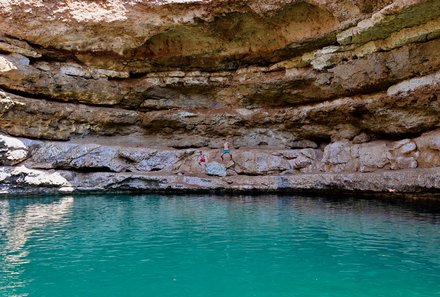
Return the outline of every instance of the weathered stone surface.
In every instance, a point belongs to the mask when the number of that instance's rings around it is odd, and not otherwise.
[[[214,160],[219,159],[220,150],[204,150],[209,161],[206,173],[197,163],[195,149],[174,150],[155,148],[108,146],[96,144],[81,144],[57,142],[34,142],[24,139],[19,140],[9,137],[8,141],[13,147],[26,148],[30,151],[30,157],[23,162],[25,166],[2,167],[0,178],[0,189],[2,194],[83,191],[189,190],[244,191],[257,189],[267,191],[287,189],[308,190],[320,190],[329,189],[385,191],[389,188],[403,192],[425,190],[433,191],[438,190],[438,164],[439,163],[438,131],[425,134],[415,139],[405,139],[393,142],[377,141],[360,144],[355,144],[347,140],[329,144],[323,150],[317,149],[275,150],[237,149],[233,151],[233,160],[224,165]],[[53,169],[58,172],[31,169],[26,167]],[[431,171],[425,171],[424,167],[436,167]],[[207,179],[199,175],[215,176]],[[231,180],[227,175],[234,175]]]
[[[106,108],[93,108],[82,105],[58,103],[35,99],[30,99],[10,94],[0,91],[0,106],[3,107],[0,111],[0,125],[3,131],[16,136],[24,136],[36,138],[60,140],[67,140],[73,135],[82,135],[95,134],[104,135],[127,134],[143,131],[136,125],[141,122],[141,118],[138,112],[120,109]]]
[[[36,163],[31,166],[37,168],[58,168],[103,171],[111,170],[109,171],[119,172],[126,168],[126,164],[122,160],[118,159],[118,149],[113,147],[106,147],[92,144],[86,145],[82,145],[59,143],[53,143],[48,145],[43,145],[33,152],[32,161]]]
[[[187,151],[168,150],[147,149],[131,148],[122,148],[118,150],[118,157],[126,160],[129,162],[125,166],[126,170],[131,171],[141,171],[139,172],[158,171],[163,170],[171,172],[177,162],[184,157]]]
[[[357,171],[359,166],[358,161],[352,151],[352,147],[350,145],[348,141],[340,141],[332,143],[325,147],[322,162],[322,170],[328,172],[336,172],[347,171],[352,172]]]
[[[394,182],[404,191],[436,188],[436,181],[425,182],[415,178],[416,173],[440,167],[440,145],[438,139],[440,124],[440,5],[438,0],[367,0],[345,1],[315,0],[217,0],[184,1],[179,0],[79,1],[0,0],[0,132],[7,135],[0,137],[0,165],[24,165],[28,168],[9,167],[0,174],[8,189],[31,191],[32,182],[21,182],[20,178],[33,177],[36,188],[57,190],[65,184],[50,185],[45,179],[47,172],[32,169],[57,170],[76,190],[213,189],[247,190],[252,189],[318,189],[386,190]],[[208,177],[196,160],[199,149],[207,156],[215,177]],[[229,140],[233,158],[220,164],[224,138]],[[407,178],[410,187],[402,185]],[[429,170],[429,179],[436,178]]]
[[[0,165],[15,165],[27,159],[28,155],[28,149],[27,145],[20,140],[16,138],[10,137],[4,135],[0,135]]]
[[[408,44],[389,52],[374,52],[360,58],[355,54],[324,70],[318,71],[306,67],[292,68],[282,68],[276,71],[271,71],[266,67],[252,67],[224,72],[189,71],[183,72],[183,76],[176,76],[175,71],[161,72],[140,77],[123,79],[128,73],[114,74],[101,78],[95,73],[114,70],[89,68],[68,62],[64,65],[59,63],[36,63],[30,64],[17,58],[17,54],[2,56],[4,71],[0,73],[0,87],[29,94],[38,94],[50,99],[65,102],[77,102],[96,105],[115,105],[130,109],[158,109],[203,107],[208,108],[224,108],[238,105],[242,107],[275,106],[310,103],[360,93],[367,93],[377,90],[382,90],[398,82],[437,71],[440,67],[440,55],[437,50],[440,40],[435,39],[421,44]]]
[[[105,171],[120,172],[124,171],[137,172],[164,171],[171,172],[178,161],[185,156],[186,151],[149,149],[124,147],[108,146],[93,144],[78,144],[58,142],[40,144],[32,153],[32,158],[27,163],[31,168],[60,169],[69,169],[83,171]]]
[[[386,143],[375,142],[367,145],[358,146],[358,150],[357,154],[359,157],[359,167],[360,165],[359,171],[364,172],[375,171],[379,169],[389,169],[391,161],[389,151]],[[388,168],[385,167],[388,166]]]
[[[350,43],[365,43],[372,40],[382,39],[388,36],[392,33],[400,30],[406,27],[410,27],[425,23],[440,16],[440,6],[439,2],[435,0],[429,1],[396,1],[377,12],[369,19],[364,20],[358,23],[358,25],[343,32],[338,35],[338,41],[343,44]]]
[[[158,191],[201,191],[238,192],[257,191],[262,192],[287,191],[291,193],[309,191],[333,191],[382,192],[405,193],[438,191],[440,187],[440,168],[406,170],[371,173],[340,173],[310,174],[274,176],[259,176],[205,177],[166,175],[150,175],[130,173],[73,173],[61,171],[56,173],[52,173],[42,170],[31,170],[18,167],[14,169],[7,167],[0,167],[0,195],[55,193],[90,192],[104,192],[108,193],[126,191],[134,192],[139,191],[145,192]]]
[[[438,130],[432,132],[426,133],[414,140],[417,145],[418,151],[420,152],[417,160],[419,167],[440,167],[440,133]]]
[[[219,176],[223,177],[227,175],[226,168],[226,166],[225,165],[214,161],[215,162],[212,162],[208,163],[206,170],[206,174],[212,176]]]
[[[37,1],[29,1],[22,7],[13,1],[5,0],[1,2],[0,15],[5,21],[0,26],[0,30],[10,36],[46,47],[78,52],[77,59],[87,63],[98,63],[89,52],[99,52],[109,60],[113,58],[112,64],[124,64],[134,67],[140,64],[145,64],[144,71],[158,64],[173,65],[185,63],[191,59],[194,65],[227,64],[228,60],[244,55],[246,60],[254,61],[256,57],[267,60],[274,59],[288,49],[312,46],[314,41],[338,29],[343,21],[362,15],[360,8],[350,1],[345,1],[338,5],[329,0],[307,1],[251,1],[245,4],[238,1],[115,1],[108,5],[101,3],[86,3],[79,1],[55,1],[42,5]],[[146,64],[138,61],[147,56],[151,62]],[[365,1],[360,1],[359,6],[363,6]],[[83,30],[75,30],[80,25]],[[299,27],[303,30],[294,30]]]
[[[290,164],[284,159],[280,156],[264,152],[254,151],[248,151],[243,153],[239,152],[234,153],[234,163],[235,161],[234,171],[239,174],[254,175],[268,174],[279,173],[285,170],[290,169]]]
[[[385,169],[389,170],[422,167],[435,167],[438,149],[436,144],[439,132],[432,132],[413,139],[405,139],[398,141],[375,141],[359,144],[347,140],[331,143],[320,148],[290,149],[290,150],[271,148],[238,148],[232,151],[232,158],[226,157],[222,172],[227,169],[235,174],[244,175],[264,175],[279,174],[293,169],[311,173],[316,172],[372,172]],[[27,158],[23,164],[31,168],[50,169],[64,169],[80,171],[144,172],[161,172],[186,174],[203,173],[197,160],[198,149],[174,149],[155,147],[147,148],[138,144],[128,144],[112,145],[71,142],[56,142],[34,141],[9,137],[4,137],[9,145],[4,151],[8,153],[13,152],[15,148],[26,151]],[[222,150],[216,149],[203,149],[204,153],[213,167],[217,168]]]
[[[60,193],[73,191],[73,189],[68,181],[59,173],[52,173],[45,171],[28,169],[24,166],[18,166],[14,167],[0,167],[0,195],[21,194],[44,193]]]
[[[300,169],[305,168],[313,163],[314,160],[303,155],[301,155],[299,156],[293,160],[289,161],[290,164],[293,169]]]
[[[5,107],[0,111],[0,124],[3,130],[14,135],[53,139],[67,139],[72,136],[93,134],[98,135],[123,135],[139,133],[169,137],[177,140],[175,145],[192,146],[206,146],[208,137],[222,137],[226,134],[237,135],[237,144],[268,144],[295,147],[296,138],[353,138],[361,129],[370,133],[385,134],[420,133],[439,126],[440,103],[435,95],[440,89],[440,84],[414,86],[410,91],[389,96],[383,93],[345,98],[310,106],[267,109],[243,113],[241,109],[217,110],[199,109],[193,112],[158,111],[148,112],[131,111],[125,109],[97,107],[51,102],[28,98],[0,92],[0,104]],[[260,129],[258,134],[254,134],[254,126],[263,125],[271,128]],[[182,116],[188,113],[192,116]],[[334,125],[339,122],[344,124]]]
[[[363,132],[364,133],[361,133],[353,138],[353,143],[358,144],[367,142],[371,139],[369,135]]]

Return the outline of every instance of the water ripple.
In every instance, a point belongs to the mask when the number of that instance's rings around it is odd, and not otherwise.
[[[244,296],[425,296],[440,296],[440,217],[438,213],[411,209],[408,205],[392,205],[378,201],[353,199],[341,200],[301,197],[218,197],[192,196],[188,197],[142,196],[96,196],[88,197],[45,198],[0,200],[0,296]]]

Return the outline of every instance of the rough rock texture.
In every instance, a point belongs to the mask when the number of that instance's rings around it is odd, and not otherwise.
[[[237,192],[256,190],[266,191],[287,190],[303,191],[324,190],[414,192],[428,191],[433,192],[438,191],[440,183],[440,129],[412,139],[407,138],[399,141],[372,141],[358,144],[347,140],[337,141],[321,147],[292,149],[260,148],[240,148],[233,151],[231,160],[220,161],[221,150],[205,148],[204,152],[209,161],[206,170],[197,163],[198,149],[147,148],[143,147],[44,141],[21,139],[0,135],[0,143],[10,144],[9,154],[0,155],[2,164],[8,165],[17,150],[19,158],[13,159],[18,166],[0,166],[0,194],[85,192],[102,191],[184,191],[188,190]]]
[[[352,173],[338,174],[334,173],[320,174],[308,174],[284,176],[273,175],[269,176],[248,176],[216,178],[212,177],[136,174],[118,173],[120,174],[102,172],[96,173],[77,173],[62,171],[55,173],[39,170],[30,170],[23,167],[18,167],[14,169],[0,167],[0,194],[4,195],[17,194],[64,194],[74,192],[78,193],[140,192],[148,191],[159,192],[189,192],[193,191],[234,193],[251,192],[332,192],[337,191],[395,193],[437,193],[440,186],[440,170],[437,168],[401,171],[387,171],[371,173]]]
[[[332,189],[384,191],[395,189],[402,191],[439,191],[440,139],[440,0],[248,0],[132,0],[86,1],[0,0],[0,157],[0,190],[3,194],[32,192],[38,188],[50,191],[81,190],[233,189],[238,190],[315,189]],[[226,136],[231,143],[233,159],[222,162],[220,157],[223,140]],[[199,150],[204,151],[210,161],[206,171],[197,164],[196,156]]]

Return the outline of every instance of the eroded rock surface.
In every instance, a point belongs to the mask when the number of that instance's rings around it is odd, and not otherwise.
[[[158,191],[175,189],[243,191],[254,189],[251,183],[255,182],[255,189],[271,191],[276,189],[313,190],[307,181],[307,188],[293,183],[308,176],[318,183],[320,177],[330,180],[323,186],[317,185],[317,189],[359,190],[366,185],[367,180],[362,186],[356,185],[363,173],[373,173],[364,177],[376,179],[374,187],[365,190],[377,191],[385,189],[385,184],[381,185],[379,177],[383,175],[398,179],[399,185],[396,190],[388,180],[386,189],[404,191],[411,189],[435,191],[439,181],[440,129],[412,139],[407,138],[399,141],[372,141],[359,144],[346,140],[334,142],[315,148],[289,149],[261,148],[237,148],[232,151],[232,158],[227,157],[221,161],[221,151],[217,149],[202,148],[209,161],[206,168],[199,165],[197,157],[200,149],[175,149],[156,147],[145,147],[120,145],[86,144],[67,142],[34,141],[2,136],[0,139],[7,139],[10,145],[26,152],[26,159],[19,158],[20,166],[12,166],[1,167],[2,179],[2,193],[19,193],[28,191],[33,192],[32,187],[36,187],[35,192],[117,190],[151,190]],[[1,165],[11,165],[11,154],[2,154],[0,158]],[[411,186],[404,187],[405,176],[411,171]],[[343,180],[345,184],[336,184],[338,180]],[[276,184],[269,183],[270,180],[277,180]],[[87,180],[90,178],[100,178],[97,180]],[[111,182],[104,179],[111,177]],[[181,186],[173,185],[174,181]],[[190,185],[187,189],[184,184]]]
[[[435,173],[440,166],[440,0],[367,0],[345,1],[313,0],[180,0],[48,1],[32,0],[22,1],[0,0],[0,152],[3,192],[31,189],[33,184],[15,177],[30,176],[37,180],[49,170],[60,171],[72,189],[157,189],[176,182],[171,188],[206,189],[232,188],[234,176],[240,181],[240,189],[294,188],[291,181],[299,182],[307,178],[320,189],[318,174],[334,188],[368,190],[368,178],[374,191],[391,186],[386,180],[381,187],[379,176],[394,176],[402,191],[410,189],[439,189]],[[219,159],[224,138],[232,142],[233,159],[223,162]],[[204,151],[210,161],[206,172],[197,164],[196,157],[199,150]],[[42,186],[52,189],[69,187],[56,182],[53,188],[42,178]],[[405,174],[412,178],[412,186],[404,188]],[[112,178],[113,182],[102,186],[104,176]],[[424,172],[429,172],[429,182],[422,181]],[[88,181],[80,176],[98,179]]]

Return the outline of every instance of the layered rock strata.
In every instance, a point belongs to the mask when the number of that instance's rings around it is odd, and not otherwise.
[[[113,190],[251,190],[322,190],[337,189],[357,191],[440,191],[440,0],[377,0],[373,1],[283,0],[238,0],[82,1],[22,1],[0,0],[0,133],[0,190],[2,194],[40,192]],[[222,141],[227,136],[233,146],[233,161],[220,161]],[[206,172],[197,165],[196,154],[201,149],[211,162]]]
[[[426,133],[416,138],[397,141],[386,141],[380,140],[358,143],[367,140],[366,135],[361,135],[352,141],[340,140],[321,147],[311,141],[302,143],[306,148],[291,149],[261,148],[238,148],[232,152],[233,157],[225,156],[225,160],[221,160],[221,151],[217,149],[205,149],[204,152],[209,162],[206,169],[197,164],[199,149],[178,149],[158,147],[143,147],[134,143],[130,144],[134,139],[126,139],[127,145],[119,146],[94,143],[40,141],[0,136],[0,194],[39,193],[56,193],[110,191],[208,191],[239,192],[256,190],[261,191],[332,191],[337,190],[383,192],[437,192],[440,185],[440,130]]]

